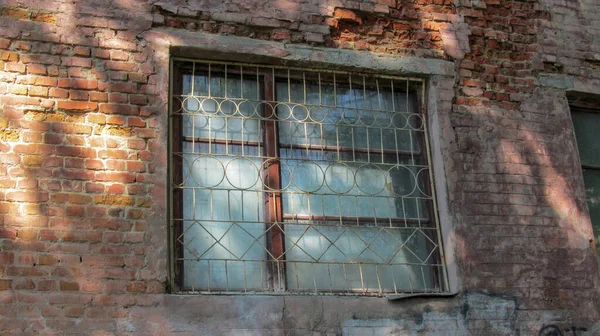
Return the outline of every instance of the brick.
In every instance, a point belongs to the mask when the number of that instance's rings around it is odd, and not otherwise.
[[[92,65],[92,59],[90,58],[76,57],[62,57],[61,60],[61,65],[65,66],[80,67],[90,68]]]
[[[47,70],[46,66],[38,64],[28,64],[26,68],[27,73],[30,74],[41,75],[45,75],[47,74]]]
[[[98,102],[107,102],[108,100],[108,94],[103,92],[89,92],[89,97],[91,101]]]
[[[116,182],[129,183],[130,183],[136,180],[135,174],[131,173],[121,172],[97,172],[95,176],[95,180],[98,181]]]
[[[90,48],[81,46],[75,46],[77,47],[73,48],[73,53],[78,56],[90,56],[90,52],[91,54]]]
[[[49,93],[49,89],[46,87],[42,87],[31,86],[28,90],[30,96],[41,97],[48,97]]]
[[[63,291],[79,291],[79,284],[78,282],[70,281],[60,281],[60,290]]]
[[[38,264],[41,265],[54,265],[58,264],[59,260],[58,260],[57,256],[53,255],[38,255]]]
[[[56,86],[58,82],[57,79],[48,77],[35,77],[34,85],[43,86]],[[57,88],[53,88],[51,89],[55,89]]]
[[[100,104],[100,112],[110,114],[133,115],[137,115],[139,112],[139,107],[133,105],[119,104]]]
[[[110,70],[121,71],[125,71],[132,72],[137,71],[138,67],[135,63],[127,62],[111,61],[107,61],[105,64],[106,69]]]
[[[43,192],[21,191],[6,192],[6,200],[10,201],[23,202],[44,202],[48,200],[48,193]]]
[[[98,81],[94,80],[78,79],[60,78],[62,79],[58,79],[58,86],[62,88],[84,89],[93,90],[98,88]]]
[[[23,74],[27,73],[26,72],[26,68],[25,64],[12,62],[8,62],[10,63],[5,63],[4,70],[10,72],[15,72]]]
[[[50,88],[48,96],[50,97],[59,98],[68,98],[69,92],[69,91],[63,89],[55,88]]]
[[[95,155],[95,150],[92,149],[87,147],[64,146],[57,146],[56,149],[56,154],[58,155],[65,156],[82,157],[87,158],[94,157]]]
[[[12,289],[11,288],[11,286],[12,280],[8,279],[0,279],[0,291],[4,291]]]
[[[31,20],[35,22],[39,22],[51,24],[55,24],[57,19],[56,14],[52,13],[33,12],[31,16]]]

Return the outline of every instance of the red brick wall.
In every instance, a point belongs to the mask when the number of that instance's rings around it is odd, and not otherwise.
[[[455,327],[458,332],[489,330],[491,321],[508,333],[534,334],[545,325],[592,327],[597,318],[600,283],[594,252],[588,245],[592,238],[564,88],[547,86],[539,80],[541,74],[566,74],[578,81],[580,88],[593,87],[600,76],[598,64],[600,45],[584,32],[600,25],[582,18],[571,30],[561,18],[600,14],[599,5],[580,0],[558,5],[549,1],[450,0],[304,1],[157,1],[152,5],[142,1],[4,1],[0,10],[0,294],[0,330],[10,333],[59,334],[66,332],[146,333],[144,315],[165,308],[167,275],[166,167],[167,64],[164,51],[155,50],[144,34],[157,29],[227,35],[297,44],[454,61],[457,73],[446,150],[446,174],[451,221],[456,231],[455,248],[462,296],[469,304],[471,293],[483,293],[517,303],[510,315],[490,297],[491,308],[474,305],[474,311],[492,310],[494,317],[462,315],[470,324]],[[344,327],[332,325],[318,328],[280,327],[304,332],[342,333]],[[177,316],[160,320],[159,334],[175,332]],[[571,44],[564,51],[560,43]],[[201,327],[203,322],[187,322]]]

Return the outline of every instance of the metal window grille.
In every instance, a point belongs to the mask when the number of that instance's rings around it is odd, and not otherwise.
[[[179,292],[367,295],[442,292],[448,289],[438,222],[423,107],[424,86],[422,79],[234,63],[173,59],[171,68],[170,139],[170,180],[171,285]]]

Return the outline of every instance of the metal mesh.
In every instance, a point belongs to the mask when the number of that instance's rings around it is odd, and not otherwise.
[[[421,105],[423,82],[418,79],[370,76],[362,74],[228,63],[176,60],[173,65],[171,112],[171,231],[173,239],[173,285],[181,291],[207,292],[352,294],[375,295],[390,292],[439,292],[445,290],[445,272],[436,215],[425,123]]]

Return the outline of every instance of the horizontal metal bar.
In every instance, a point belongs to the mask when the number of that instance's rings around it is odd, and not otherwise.
[[[263,68],[284,70],[305,71],[323,73],[327,73],[348,75],[365,76],[371,78],[379,78],[392,79],[402,81],[411,81],[423,83],[424,79],[416,77],[404,77],[379,74],[355,72],[328,69],[308,68],[293,67],[274,65],[260,65],[248,63],[205,60],[201,60],[181,57],[172,58],[176,61],[192,62],[197,63],[208,64],[233,65],[254,68]]]
[[[355,152],[369,154],[375,154],[409,156],[413,155],[417,156],[421,155],[421,151],[382,150],[377,148],[370,149],[358,147],[349,147],[325,146],[309,144],[288,144],[280,141],[280,149],[293,149],[326,151],[337,152],[346,152],[350,153]],[[226,145],[240,145],[259,146],[263,143],[256,141],[224,139],[212,139],[200,137],[194,137],[186,136],[182,138],[184,142],[209,143]],[[245,154],[244,157],[248,157]]]
[[[582,169],[596,170],[600,170],[600,166],[593,165],[589,165],[585,164],[584,166],[582,163]]]
[[[352,111],[374,113],[383,113],[392,115],[399,114],[406,116],[421,116],[421,114],[407,111],[395,111],[384,109],[376,109],[360,108],[321,104],[300,103],[288,102],[276,100],[253,99],[218,96],[188,95],[185,95],[177,95],[174,97],[187,98],[208,99],[212,100],[219,99],[230,101],[239,101],[240,103],[247,102],[263,103],[275,105],[277,108],[277,105],[303,106],[307,107],[308,110],[312,107],[316,107],[326,109],[330,109],[346,111]],[[234,118],[243,118],[248,116],[231,114],[231,115],[226,114],[220,115],[213,113],[186,112],[174,111],[171,115],[185,115],[189,116],[198,115],[209,115],[213,116],[216,115],[221,117]],[[268,119],[268,117],[264,117],[264,119]]]
[[[330,151],[335,152],[335,151],[351,153],[353,152],[358,153],[391,155],[410,156],[414,155],[419,156],[422,151],[410,151],[382,150],[378,148],[351,147],[324,146],[319,145],[307,144],[288,144],[280,142],[281,149],[288,149],[317,150]]]
[[[372,263],[362,262],[337,262],[319,261],[318,263],[310,261],[296,260],[283,259],[277,260],[271,260],[263,259],[265,260],[237,259],[229,259],[205,258],[207,259],[199,258],[178,258],[175,260],[190,261],[207,261],[216,262],[234,262],[277,263],[288,263],[307,264],[342,265],[367,265],[390,266],[401,266],[438,267],[442,267],[444,264],[432,263],[425,264],[421,263],[389,263],[385,264],[373,262]]]
[[[173,222],[184,222],[211,223],[234,224],[238,224],[263,225],[266,223],[263,221],[252,221],[230,220],[223,220],[201,219],[195,219],[173,218]],[[375,225],[377,226],[367,227],[368,228],[383,228],[393,230],[414,230],[418,229],[422,231],[427,231],[429,230],[434,231],[437,229],[434,227],[412,226],[403,226]],[[343,225],[343,222],[342,225],[328,225],[331,226],[352,228],[356,228],[358,225]],[[297,225],[314,226],[314,224],[296,223],[294,224]],[[406,222],[409,224],[414,224],[418,222]],[[340,223],[338,219],[337,221],[330,221]],[[420,222],[426,224],[429,222]]]
[[[209,143],[221,145],[238,145],[255,146],[257,147],[263,144],[257,141],[244,140],[222,139],[212,139],[208,138],[196,137],[185,136],[182,141],[188,142],[205,143]],[[224,153],[220,155],[231,156]],[[248,157],[247,155],[243,155],[243,157]],[[217,153],[212,155],[218,155]],[[197,154],[199,153],[194,153]]]
[[[376,224],[381,223],[394,224],[417,223],[429,223],[429,218],[423,218],[422,219],[416,218],[394,218],[372,217],[362,217],[340,216],[322,216],[310,215],[284,214],[283,216],[284,220],[305,220],[309,221],[330,222],[336,222],[364,224],[374,223]]]

